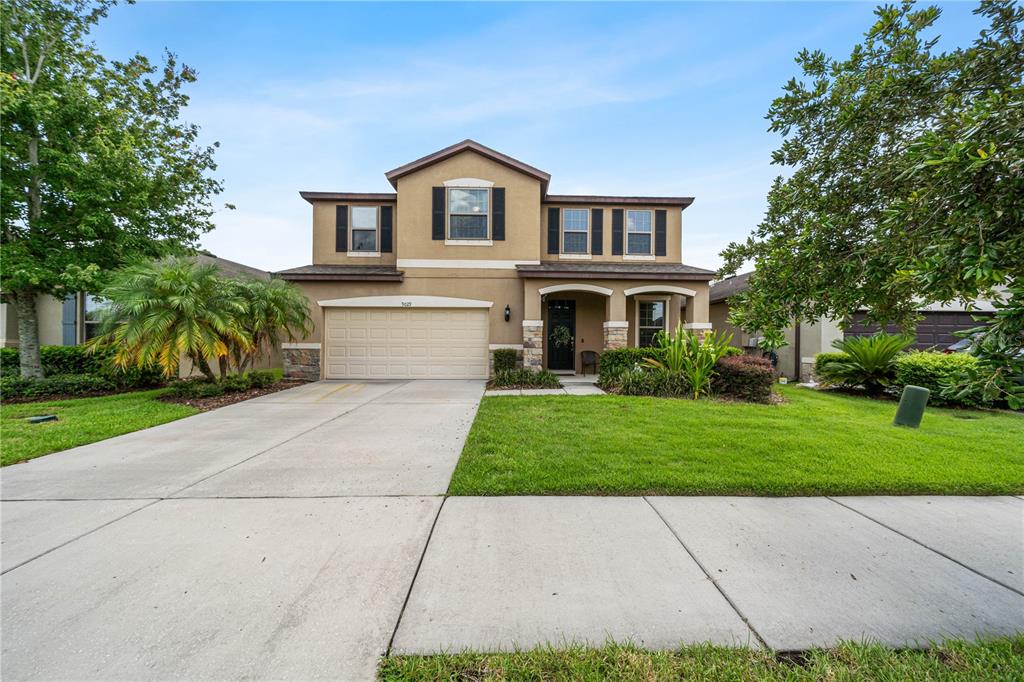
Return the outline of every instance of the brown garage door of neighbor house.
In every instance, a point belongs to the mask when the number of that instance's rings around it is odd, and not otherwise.
[[[355,307],[327,309],[325,316],[325,377],[329,379],[486,379],[489,373],[488,344],[488,310],[471,308],[383,308]]]
[[[916,330],[916,342],[912,347],[921,350],[935,348],[942,349],[960,340],[954,333],[960,331],[976,327],[980,324],[973,319],[974,314],[966,312],[936,312],[931,311],[922,313],[923,318],[919,323]],[[854,313],[853,323],[845,332],[846,336],[869,336],[880,330],[877,325],[867,323],[866,313]],[[899,333],[898,327],[889,326],[885,329],[890,333]]]

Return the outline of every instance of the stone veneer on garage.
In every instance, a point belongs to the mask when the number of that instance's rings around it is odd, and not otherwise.
[[[300,344],[283,344],[282,353],[284,372],[284,377],[315,381],[320,379],[321,374],[320,359],[320,349],[319,344]]]

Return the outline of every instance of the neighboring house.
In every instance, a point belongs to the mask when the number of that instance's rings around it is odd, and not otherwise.
[[[833,351],[832,342],[850,336],[868,336],[877,332],[880,326],[868,323],[866,310],[855,313],[845,332],[836,321],[822,319],[813,323],[807,322],[797,323],[785,329],[786,346],[778,350],[778,369],[787,377],[798,380],[809,379],[812,375],[814,356],[819,353]],[[979,325],[972,316],[995,310],[989,300],[977,300],[970,311],[962,304],[922,305],[919,309],[922,318],[916,328],[916,340],[912,347],[922,350],[937,348],[942,349],[960,340],[956,333]],[[727,322],[730,297],[747,289],[751,272],[724,279],[711,285],[710,296],[710,320],[716,329],[734,332],[733,345],[755,352],[758,337],[747,334]],[[898,333],[898,328],[892,326],[885,328],[891,333]]]
[[[102,308],[102,301],[87,293],[81,292],[68,296],[63,300],[47,295],[39,295],[36,300],[40,345],[79,345],[92,338],[99,332],[99,313]],[[248,277],[271,279],[268,272],[228,260],[201,253],[194,256],[198,263],[215,265],[225,277]],[[0,307],[0,327],[3,331],[3,337],[0,341],[1,347],[18,347],[18,331],[17,314],[13,305],[2,303]],[[260,366],[281,366],[279,352],[275,350]],[[182,377],[191,375],[194,371],[189,361],[183,357],[179,373]]]
[[[286,373],[316,378],[486,378],[493,349],[518,348],[525,368],[569,372],[581,370],[581,352],[649,344],[658,330],[672,330],[679,321],[689,329],[708,330],[708,283],[714,272],[682,264],[681,213],[693,200],[687,197],[568,196],[548,194],[549,174],[475,142],[467,140],[385,173],[395,193],[299,192],[313,207],[313,264],[276,273],[301,286],[311,300],[316,328],[306,340],[283,348]]]

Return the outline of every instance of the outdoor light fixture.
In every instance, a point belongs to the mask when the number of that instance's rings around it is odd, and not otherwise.
[[[506,322],[510,322],[511,313],[511,309],[509,305],[506,305],[506,306],[504,310],[504,318]]]

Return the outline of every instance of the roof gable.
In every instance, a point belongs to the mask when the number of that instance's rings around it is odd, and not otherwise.
[[[385,175],[389,182],[397,189],[397,180],[402,177],[452,157],[464,151],[471,151],[512,169],[536,179],[541,183],[541,193],[545,195],[550,178],[549,174],[525,163],[483,145],[470,139],[460,142],[389,171]]]

